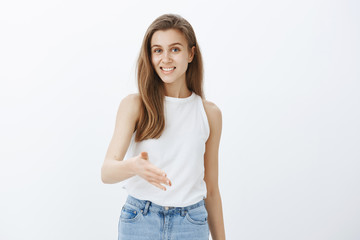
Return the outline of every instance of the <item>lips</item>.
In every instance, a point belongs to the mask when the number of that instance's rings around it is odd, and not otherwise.
[[[175,67],[160,67],[161,70],[163,74],[170,74],[177,68]]]
[[[160,69],[166,72],[169,72],[175,69],[177,67],[170,67],[164,68],[166,67],[160,67]]]

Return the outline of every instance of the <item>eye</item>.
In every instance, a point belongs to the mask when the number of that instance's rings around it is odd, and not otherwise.
[[[159,49],[155,49],[154,51],[155,53],[159,53],[163,50]]]
[[[173,50],[172,48],[173,52],[177,52],[181,50],[178,48],[173,48]]]

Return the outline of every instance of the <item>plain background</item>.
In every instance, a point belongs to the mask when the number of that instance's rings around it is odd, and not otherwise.
[[[0,5],[0,105],[1,109],[0,160],[0,239],[9,240],[32,239],[43,240],[116,239],[119,214],[127,195],[119,184],[102,184],[100,176],[101,166],[114,129],[117,109],[122,98],[137,91],[135,80],[135,64],[145,30],[155,18],[165,13],[177,13],[186,18],[193,26],[204,58],[206,98],[216,104],[222,110],[223,126],[219,157],[219,180],[227,239],[262,240],[301,240],[360,240],[360,96],[360,32],[359,1],[328,1],[323,0],[287,1],[89,1],[71,0],[65,1],[2,1]]]

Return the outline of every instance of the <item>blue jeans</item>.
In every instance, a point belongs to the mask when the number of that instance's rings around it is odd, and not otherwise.
[[[147,200],[141,200],[129,195],[128,196],[126,202],[122,208],[118,224],[118,240],[194,240],[209,240],[209,228],[207,219],[208,215],[204,199],[192,205],[184,207],[166,207],[158,205]]]

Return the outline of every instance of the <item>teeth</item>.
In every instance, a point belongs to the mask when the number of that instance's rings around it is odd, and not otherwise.
[[[175,68],[174,67],[172,68],[161,68],[165,71],[171,71]]]

